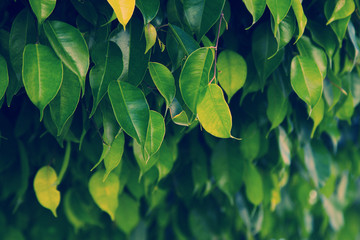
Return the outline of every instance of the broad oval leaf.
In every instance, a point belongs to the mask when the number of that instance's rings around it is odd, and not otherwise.
[[[140,206],[139,202],[136,201],[126,193],[122,193],[124,194],[119,195],[118,200],[119,205],[115,213],[115,222],[118,227],[128,235],[132,232],[132,231],[138,224],[140,220]]]
[[[332,9],[333,9],[333,11],[330,17],[328,18],[327,25],[337,20],[345,18],[351,15],[355,10],[355,5],[353,0],[342,0],[340,1],[327,1],[327,4],[329,4],[329,8]]]
[[[215,136],[221,138],[231,138],[232,118],[231,113],[229,108],[224,98],[223,92],[219,86],[215,84],[211,84],[204,90],[205,92],[203,99],[197,104],[197,115],[200,122],[206,131]]]
[[[85,89],[85,81],[89,66],[89,53],[87,45],[82,35],[78,29],[64,22],[58,21],[46,21],[43,26],[46,35],[52,47],[58,56],[67,67],[78,76],[83,93],[84,95]]]
[[[125,140],[124,134],[121,130],[115,137],[112,143],[109,151],[105,157],[104,159],[104,163],[106,171],[104,175],[103,180],[104,182],[108,178],[110,173],[120,164],[124,150]]]
[[[116,15],[119,22],[120,22],[124,29],[125,30],[127,24],[131,18],[133,14],[135,7],[135,0],[108,0],[108,2],[113,9]]]
[[[38,170],[38,171],[35,176],[33,186],[34,184],[34,190],[37,198],[40,204],[44,207],[52,211],[53,214],[56,218],[57,216],[56,210],[60,202],[60,193],[57,189],[57,175],[55,171],[52,167],[48,166],[45,166]]]
[[[151,110],[150,115],[148,127],[146,137],[144,148],[145,149],[147,158],[146,161],[152,156],[159,150],[164,139],[165,133],[165,124],[163,116],[159,113],[155,111]]]
[[[9,77],[7,63],[5,59],[1,54],[0,57],[0,100],[2,99],[8,86],[9,82]]]
[[[253,164],[249,163],[246,164],[246,168],[244,171],[244,180],[246,191],[246,195],[249,201],[255,205],[258,205],[263,201],[264,195],[263,187],[262,178],[260,174]]]
[[[311,58],[302,56],[297,56],[292,59],[291,65],[291,83],[292,87],[298,96],[306,103],[312,108],[317,104],[321,97],[323,88],[323,81],[321,73],[318,68],[315,61]]]
[[[248,11],[251,13],[253,20],[252,24],[246,29],[248,29],[251,27],[260,19],[264,12],[266,7],[266,0],[243,0],[244,3]]]
[[[157,32],[155,28],[152,24],[148,23],[144,28],[144,32],[146,41],[146,47],[145,54],[153,47],[156,42],[157,34]]]
[[[80,84],[76,75],[69,70],[68,68],[64,67],[63,80],[61,87],[55,98],[50,102],[50,110],[52,119],[57,128],[57,133],[59,137],[63,129],[65,124],[70,118],[74,113],[77,107],[80,98],[81,90]]]
[[[145,97],[142,91],[138,88],[126,82],[113,81],[109,84],[109,88],[108,92],[112,107],[116,118],[119,124],[127,134],[136,140],[139,144],[143,145],[145,142],[148,127],[149,119],[149,107]]]
[[[277,51],[285,46],[289,43],[292,38],[294,34],[296,29],[295,20],[295,16],[293,12],[294,11],[289,11],[289,12],[286,16],[280,23],[278,27],[278,31],[276,33],[275,31],[274,24],[272,21],[271,27],[277,41],[278,46],[277,47]]]
[[[261,148],[261,133],[259,127],[256,122],[253,122],[248,125],[244,126],[241,132],[241,136],[243,136],[243,140],[239,142],[239,147],[242,157],[249,162],[253,161],[259,155]]]
[[[302,6],[301,0],[293,0],[292,3],[292,8],[295,14],[297,20],[298,26],[299,31],[298,36],[295,42],[296,43],[302,36],[305,30],[305,28],[307,24],[307,18],[304,13]]]
[[[204,91],[207,86],[209,82],[209,78],[214,58],[214,54],[212,48],[200,48],[192,53],[187,59],[183,67],[180,75],[179,84],[181,94],[185,103],[196,116],[197,105],[202,99],[204,95]]]
[[[29,0],[30,5],[37,18],[39,24],[41,24],[47,19],[54,9],[56,4],[56,0]]]
[[[293,0],[266,0],[266,4],[268,7],[273,17],[275,26],[274,27],[274,32],[276,35],[278,27],[278,26],[280,23],[285,17],[290,9],[292,1]]]
[[[313,138],[315,131],[318,125],[319,125],[323,118],[324,117],[325,105],[323,98],[320,98],[319,102],[316,104],[310,114],[310,109],[308,109],[309,116],[310,116],[314,123],[313,126],[311,134],[311,138]]]
[[[93,63],[94,61],[95,66],[91,68],[89,76],[90,84],[92,90],[93,100],[93,107],[91,112],[90,117],[94,114],[96,110],[98,105],[107,92],[110,82],[118,79],[122,71],[123,67],[122,54],[120,48],[113,42],[109,41],[107,42],[98,44],[94,46],[91,51],[91,56]]]
[[[49,47],[43,45],[37,44],[30,44],[25,47],[23,57],[23,70],[22,68],[23,83],[25,87],[26,92],[28,96],[35,106],[39,107],[40,113],[40,121],[43,117],[43,112],[46,106],[54,99],[58,92],[61,86],[63,78],[63,68],[62,64],[60,60]]]
[[[120,187],[119,177],[114,174],[109,174],[108,178],[103,182],[104,171],[98,171],[92,175],[89,181],[88,186],[91,195],[96,204],[104,211],[109,214],[109,215],[114,222],[115,219],[115,213],[118,206],[118,195]]]
[[[148,24],[149,23],[155,18],[157,13],[158,13],[160,6],[160,1],[158,0],[150,0],[152,1],[144,0],[136,0],[136,7],[139,8],[139,9],[143,16],[144,20],[144,25]]]
[[[218,79],[221,86],[225,91],[228,97],[228,101],[229,103],[232,97],[244,84],[246,79],[247,73],[247,66],[245,61],[243,57],[237,53],[230,50],[225,50],[220,53],[218,57],[217,67],[218,75]]]
[[[149,71],[153,81],[160,93],[165,99],[166,103],[166,107],[169,108],[172,102],[175,97],[176,90],[174,77],[167,67],[159,63],[154,62],[150,62],[149,65]]]

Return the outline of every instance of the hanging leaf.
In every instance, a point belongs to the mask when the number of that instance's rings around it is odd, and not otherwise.
[[[302,5],[302,1],[300,0],[293,0],[292,3],[292,8],[295,14],[297,20],[298,26],[299,31],[298,36],[295,42],[296,43],[302,36],[304,32],[305,28],[307,24],[307,18],[304,13],[304,11]]]
[[[264,12],[266,7],[266,0],[243,0],[244,3],[248,11],[251,13],[253,20],[252,24],[247,28],[245,29],[247,30],[250,28],[260,19]]]
[[[169,142],[164,140],[159,150],[159,159],[156,164],[156,166],[158,170],[159,176],[158,181],[159,181],[164,178],[169,174],[172,169],[177,156],[174,150],[174,146],[172,148]]]
[[[318,68],[315,61],[311,58],[302,56],[297,56],[292,59],[291,65],[291,83],[292,87],[298,96],[306,103],[312,108],[317,104],[321,97],[323,88],[323,82],[322,78],[321,73]]]
[[[7,63],[5,59],[1,54],[0,56],[0,100],[2,99],[5,94],[7,88],[9,83],[9,77]]]
[[[359,57],[360,49],[360,44],[358,44],[358,40],[357,40],[355,28],[352,22],[350,21],[348,25],[348,32],[350,39],[351,42],[354,48],[354,57],[353,62],[354,66],[356,64]]]
[[[145,97],[142,91],[136,87],[126,82],[122,82],[114,81],[109,84],[109,88],[108,92],[112,107],[116,118],[119,124],[128,135],[135,139],[138,143],[142,145],[145,143],[146,135],[148,127],[149,119],[149,107]]]
[[[183,4],[186,20],[188,21],[192,31],[196,34],[197,40],[200,41],[201,39],[219,19],[223,9],[226,0],[208,0],[196,1],[195,5],[193,0],[183,0]]]
[[[197,106],[204,96],[205,90],[209,82],[210,73],[214,58],[214,51],[210,48],[200,48],[192,53],[187,59],[183,67],[180,75],[179,84],[181,94],[186,104],[192,112],[196,115]]]
[[[159,63],[154,62],[150,62],[149,65],[149,71],[153,81],[160,93],[164,98],[166,102],[166,108],[169,108],[172,102],[175,97],[176,88],[175,87],[175,82],[174,78],[172,74],[168,69],[168,68],[163,65]]]
[[[258,126],[255,122],[250,123],[252,124],[247,125],[242,129],[241,134],[243,137],[242,141],[239,142],[240,149],[241,155],[243,158],[249,162],[253,161],[259,154],[260,153],[261,145],[261,134]]]
[[[83,37],[78,29],[64,22],[58,21],[46,21],[43,26],[46,35],[51,45],[55,52],[65,65],[74,73],[78,76],[82,90],[84,95],[85,89],[85,81],[89,66],[89,53],[87,45]]]
[[[232,97],[244,84],[246,79],[247,73],[247,66],[245,61],[243,57],[237,53],[229,50],[225,50],[220,53],[218,57],[217,68],[218,74],[218,78],[219,82],[226,93],[228,97],[228,101],[229,103]]]
[[[145,54],[153,47],[156,42],[157,34],[157,32],[155,28],[152,24],[148,23],[144,28],[144,32],[146,41],[146,47]]]
[[[43,112],[46,106],[54,99],[58,92],[61,86],[63,78],[63,68],[61,62],[50,48],[46,46],[38,44],[29,44],[24,48],[23,67],[23,83],[25,87],[26,92],[28,96],[33,103],[40,111],[40,121],[43,117]]]
[[[291,162],[291,152],[292,144],[290,139],[289,138],[289,137],[285,131],[281,126],[278,126],[279,131],[278,136],[278,142],[281,158],[285,165],[290,166]]]
[[[351,16],[347,16],[347,17],[339,19],[335,21],[329,23],[330,26],[336,35],[338,39],[338,42],[341,48],[342,42],[343,38],[344,39],[349,21],[350,21]],[[324,11],[325,17],[329,20],[331,19],[331,15],[335,8],[333,4],[336,2],[332,1],[326,1],[325,5],[324,6]],[[343,1],[339,1],[341,7],[341,4],[344,4],[349,1],[347,0]]]
[[[119,22],[120,22],[124,29],[125,31],[126,27],[127,23],[128,23],[132,16],[135,8],[135,0],[108,0],[108,2],[113,9],[116,15]]]
[[[189,120],[187,114],[183,109],[177,98],[174,98],[173,102],[171,103],[169,107],[171,118],[174,123],[178,125],[184,126],[188,126],[190,125]]]
[[[121,130],[115,137],[112,143],[110,149],[104,157],[104,163],[106,171],[105,172],[103,179],[103,181],[106,181],[109,176],[109,175],[120,163],[124,151],[125,139],[124,134]]]
[[[277,32],[275,32],[275,29],[274,24],[272,21],[271,27],[277,42],[277,49],[276,54],[280,48],[281,49],[289,43],[293,36],[295,32],[296,28],[295,21],[295,17],[293,11],[289,11],[285,18],[280,22],[278,28]]]
[[[309,115],[313,121],[314,123],[311,134],[311,138],[313,138],[315,131],[317,127],[320,123],[322,120],[324,116],[325,106],[324,100],[321,97],[319,101],[317,104],[316,104],[310,114],[310,108],[308,108],[308,111]]]
[[[118,198],[119,206],[116,211],[115,216],[115,221],[117,226],[129,236],[132,231],[138,224],[140,220],[140,204],[127,194],[123,192]]]
[[[149,23],[155,18],[157,13],[158,13],[160,6],[160,1],[158,0],[146,1],[148,0],[136,0],[136,7],[139,8],[139,9],[143,16],[144,20],[144,25],[148,24]]]
[[[104,171],[98,171],[92,175],[89,181],[88,187],[91,195],[96,204],[100,207],[99,208],[108,213],[112,221],[116,220],[115,219],[115,213],[118,206],[118,196],[120,183],[119,182],[119,177],[114,174],[109,174],[105,182],[103,181]]]
[[[345,18],[351,15],[355,10],[355,5],[353,0],[344,0],[342,1],[327,1],[326,4],[328,4],[330,9],[333,9],[333,11],[326,24],[327,25],[337,20]]]
[[[273,17],[274,23],[274,31],[275,35],[276,35],[278,28],[278,26],[280,23],[285,17],[290,9],[292,2],[292,0],[280,0],[282,1],[276,0],[266,0],[266,4],[268,7]]]
[[[40,204],[44,207],[52,211],[53,214],[56,218],[57,216],[56,210],[60,202],[60,193],[57,189],[57,176],[55,170],[49,166],[45,166],[38,170],[38,171],[35,176],[34,181],[34,190],[37,198]]]
[[[145,160],[148,161],[148,159],[152,157],[156,152],[158,152],[164,139],[165,133],[165,124],[163,116],[159,113],[155,111],[151,110],[150,115],[148,127],[145,142],[144,149],[146,154],[145,155]]]
[[[333,71],[331,70],[329,70],[327,74],[327,78],[324,82],[324,97],[328,106],[329,106],[328,110],[330,111],[338,102],[340,99],[341,94],[343,93],[345,93],[341,91],[341,79],[335,75]]]
[[[89,117],[92,117],[96,110],[98,105],[107,92],[108,88],[110,82],[118,79],[123,69],[122,54],[120,48],[113,42],[109,41],[107,42],[101,43],[94,46],[91,51],[91,58],[95,65],[91,68],[89,76],[90,84],[92,90],[93,98],[93,107],[91,113]]]
[[[56,4],[56,0],[29,0],[30,5],[37,18],[39,24],[42,24],[50,15],[54,9]]]
[[[90,23],[95,26],[97,25],[99,17],[97,13],[96,9],[94,5],[91,1],[87,1],[71,0],[71,2],[74,7],[79,14]]]
[[[255,166],[250,163],[247,163],[246,166],[245,170],[243,172],[243,178],[246,190],[246,195],[248,199],[251,203],[255,205],[259,205],[263,200],[264,196],[262,179],[260,174],[256,168],[255,167]]]
[[[337,46],[337,40],[336,36],[333,32],[329,26],[325,27],[318,23],[314,21],[309,21],[307,25],[307,27],[310,31],[312,38],[312,40],[324,49],[328,56],[330,61],[331,61],[332,58]]]
[[[140,145],[135,141],[133,143],[133,152],[136,160],[139,166],[140,170],[140,174],[139,179],[155,165],[158,161],[160,156],[160,152],[158,151],[151,157],[147,159],[144,158],[144,156],[143,147]]]
[[[204,96],[201,101],[197,105],[197,115],[201,124],[207,132],[217,137],[222,138],[228,138],[232,137],[231,134],[232,122],[232,118],[230,110],[224,98],[223,92],[219,86],[215,84],[210,84],[205,90]]]

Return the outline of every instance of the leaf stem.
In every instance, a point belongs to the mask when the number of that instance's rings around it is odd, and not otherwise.
[[[345,95],[347,96],[348,95],[346,91],[338,85],[329,79],[328,79],[331,84],[338,89]]]
[[[221,13],[219,23],[218,32],[216,42],[216,44],[214,48],[215,50],[214,67],[214,75],[210,82],[208,83],[210,84],[216,79],[217,63],[217,57],[218,47],[220,35],[222,19],[224,18],[224,15],[222,11]]]
[[[65,173],[67,169],[69,163],[71,150],[71,142],[69,141],[67,141],[65,153],[64,160],[60,171],[56,185],[60,185],[60,184]]]

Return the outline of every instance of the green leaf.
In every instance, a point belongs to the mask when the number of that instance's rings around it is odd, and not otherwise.
[[[65,124],[71,117],[74,113],[76,109],[79,102],[80,97],[81,89],[77,76],[71,72],[68,68],[64,67],[63,75],[63,79],[61,87],[55,98],[50,102],[50,110],[52,119],[58,130],[57,133],[59,137],[63,129]]]
[[[290,166],[291,162],[291,155],[292,143],[289,137],[284,129],[280,126],[278,126],[279,131],[278,136],[278,140],[279,150],[281,158],[285,165]]]
[[[178,147],[177,146],[173,147],[171,147],[170,143],[167,142],[169,141],[164,140],[159,150],[159,159],[156,164],[156,166],[158,170],[159,176],[158,181],[159,181],[168,175],[172,169],[175,161],[177,157],[176,153],[174,152],[174,148]]]
[[[135,141],[133,143],[133,152],[136,160],[140,168],[140,173],[139,180],[140,180],[142,176],[154,166],[158,161],[160,157],[160,151],[157,151],[154,155],[147,159],[144,158],[144,156],[143,147],[140,145]]]
[[[340,47],[341,47],[342,43],[343,38],[344,39],[347,29],[347,27],[351,17],[351,15],[350,15],[346,17],[329,23],[331,25],[330,26],[336,35],[337,36]],[[326,1],[324,8],[325,17],[329,20],[331,17],[331,13],[334,9],[334,1]],[[342,3],[347,3],[345,2],[349,0],[345,0],[343,1],[339,1],[340,5]]]
[[[136,7],[139,8],[139,9],[143,16],[144,20],[144,25],[148,24],[149,23],[154,19],[158,12],[160,7],[160,1],[158,0],[146,1],[148,0],[136,0]]]
[[[180,91],[185,103],[194,114],[196,115],[197,106],[204,96],[205,90],[209,82],[210,73],[214,58],[214,53],[212,49],[208,48],[200,48],[192,53],[187,59],[182,69],[180,76],[179,83]]]
[[[115,218],[115,222],[118,227],[129,236],[132,231],[138,224],[140,220],[140,207],[139,203],[132,198],[131,198],[128,194],[124,193],[118,196],[119,207],[116,209]]]
[[[341,105],[337,108],[336,115],[340,120],[348,120],[350,124],[350,120],[354,113],[354,102],[353,97],[351,92],[349,92],[347,96],[345,96],[343,100],[338,104]]]
[[[324,97],[328,106],[329,106],[328,110],[330,111],[338,102],[342,93],[341,88],[341,79],[335,75],[333,71],[331,70],[329,70],[327,74],[327,77],[324,83]]]
[[[131,18],[133,14],[135,7],[135,0],[108,0],[109,5],[110,4],[114,11],[116,15],[119,22],[120,22],[124,29],[124,31],[127,24]]]
[[[252,204],[257,205],[258,205],[263,201],[264,197],[264,193],[262,179],[260,174],[253,164],[247,162],[245,170],[243,172],[243,178],[246,190],[246,195],[248,199]]]
[[[211,157],[211,172],[215,179],[216,183],[220,190],[224,192],[232,203],[235,194],[239,191],[242,184],[243,173],[244,165],[244,161],[238,157],[239,155],[238,149],[234,143],[224,140],[220,140],[215,147]]]
[[[110,173],[120,164],[124,150],[125,140],[124,134],[121,130],[115,137],[113,141],[109,150],[104,158],[104,163],[106,171],[104,175],[103,180],[104,182],[108,178]]]
[[[119,79],[121,81],[126,81],[136,86],[140,84],[144,77],[146,72],[148,63],[150,58],[150,51],[145,54],[146,48],[146,42],[143,31],[143,26],[139,19],[135,17],[133,17],[126,32],[120,26],[113,31],[110,35],[109,40],[115,42],[120,48],[122,53],[123,61],[123,70],[121,75]]]
[[[87,45],[83,37],[78,29],[64,22],[58,21],[46,21],[43,26],[46,35],[51,45],[55,52],[65,65],[74,73],[78,76],[82,90],[84,95],[85,89],[85,81],[89,66],[89,53]]]
[[[355,28],[352,22],[350,21],[348,25],[348,32],[350,39],[351,42],[354,48],[354,57],[353,62],[354,66],[356,64],[359,57],[360,51],[360,41],[358,44],[358,40],[357,40]]]
[[[91,68],[89,76],[90,84],[92,90],[93,100],[93,107],[90,116],[91,118],[95,112],[99,103],[107,93],[108,87],[111,81],[118,79],[123,69],[122,54],[120,48],[113,42],[109,41],[94,46],[91,51],[91,58],[95,65]]]
[[[201,39],[219,19],[225,3],[225,0],[184,0],[183,3],[184,8],[185,16],[190,25],[191,29],[196,35],[198,41],[202,40]]]
[[[149,65],[149,71],[153,81],[160,93],[164,98],[166,102],[166,108],[169,108],[172,102],[175,97],[176,90],[174,77],[173,77],[172,73],[168,70],[168,68],[163,65],[159,63],[154,62],[150,62]]]
[[[304,11],[302,5],[302,1],[300,0],[293,0],[292,3],[292,8],[295,14],[297,20],[298,26],[299,31],[298,36],[295,42],[296,43],[302,36],[304,32],[305,28],[307,24],[307,18],[304,13]]]
[[[315,61],[311,58],[302,56],[297,56],[292,59],[291,65],[291,83],[292,87],[296,93],[303,101],[309,105],[311,109],[317,104],[321,97],[323,88],[323,81],[320,70],[317,66]]]
[[[273,17],[274,23],[274,32],[276,36],[278,26],[280,23],[285,17],[290,9],[292,2],[292,0],[266,0],[266,4],[268,7]]]
[[[340,19],[343,19],[351,15],[355,10],[355,5],[353,0],[344,0],[340,1],[327,1],[326,4],[328,4],[328,8],[333,9],[332,13],[330,17],[328,17],[328,21],[327,21],[326,25],[330,24],[330,23]]]
[[[230,110],[224,98],[223,92],[219,86],[215,84],[210,84],[205,90],[204,96],[197,106],[197,115],[199,120],[201,124],[207,132],[217,137],[222,138],[228,138],[232,137],[231,134],[232,122],[232,118]]]
[[[315,131],[317,127],[321,122],[324,116],[325,106],[324,100],[321,97],[319,101],[317,104],[316,104],[310,114],[310,108],[308,108],[308,110],[309,116],[310,116],[314,123],[311,134],[311,138],[313,138]]]
[[[293,36],[295,32],[296,28],[295,21],[295,17],[293,11],[289,11],[289,12],[286,16],[280,23],[278,27],[278,31],[276,33],[273,21],[271,26],[278,45],[277,47],[277,51],[285,46],[289,43]]]
[[[60,202],[60,193],[57,189],[57,176],[55,170],[51,167],[49,166],[45,166],[38,170],[38,171],[35,176],[33,186],[34,184],[34,190],[37,198],[40,204],[44,207],[52,211],[53,215],[57,218],[56,210]]]
[[[120,183],[119,181],[119,177],[114,174],[109,174],[108,178],[103,182],[104,171],[98,171],[92,175],[89,181],[88,186],[91,195],[96,204],[100,207],[99,208],[108,213],[112,221],[116,220],[115,219],[115,213],[118,206],[118,196]]]
[[[1,54],[0,56],[0,100],[2,99],[5,94],[7,88],[9,83],[9,77],[7,63],[5,59]]]
[[[218,74],[218,78],[219,82],[226,93],[228,97],[228,103],[234,94],[241,88],[242,88],[245,83],[246,78],[247,74],[247,66],[245,61],[243,57],[237,53],[229,50],[225,50],[220,53],[218,57],[217,68]]]
[[[247,29],[247,30],[251,27],[260,19],[264,12],[266,7],[266,0],[243,0],[243,2],[245,5],[248,11],[251,13],[253,20],[252,24]]]
[[[190,125],[189,120],[187,114],[183,109],[177,98],[174,98],[173,102],[171,103],[169,107],[171,118],[174,123],[178,125],[184,126],[188,126]]]
[[[56,0],[29,0],[30,5],[37,18],[39,24],[42,24],[50,15],[53,11],[55,7],[56,4]]]
[[[149,115],[149,107],[145,97],[142,91],[129,83],[125,82],[118,82],[114,81],[109,84],[109,88],[108,92],[112,107],[115,114],[116,119],[125,132],[130,136],[136,140],[139,144],[143,145],[145,142],[148,125],[150,116]]]
[[[39,108],[40,112],[40,121],[43,117],[43,112],[46,106],[54,99],[58,92],[61,86],[63,78],[63,68],[61,62],[50,48],[46,46],[38,44],[29,44],[24,48],[23,65],[22,73],[23,79],[23,83],[25,87],[26,92],[28,96],[35,106]]]
[[[145,54],[153,47],[156,42],[157,34],[157,32],[155,28],[152,24],[148,23],[144,28],[144,32],[146,41],[146,47]]]
[[[250,162],[252,161],[259,155],[261,147],[261,133],[258,126],[255,121],[250,124],[245,126],[244,126],[241,132],[241,136],[243,136],[243,140],[239,142],[240,150],[241,154],[243,158],[244,159]]]
[[[157,152],[158,152],[164,139],[165,133],[165,124],[163,116],[159,113],[155,111],[151,110],[150,115],[148,127],[145,141],[144,150],[145,150],[146,162],[150,158]]]
[[[171,31],[171,34],[180,48],[184,50],[184,51],[187,56],[189,55],[200,47],[198,43],[194,40],[192,36],[191,36],[183,30],[175,25],[169,24],[169,27]]]
[[[80,15],[90,23],[95,26],[97,25],[99,17],[98,16],[96,9],[94,5],[91,1],[87,1],[71,0],[71,2],[74,7]]]
[[[321,142],[317,141],[312,144],[308,143],[305,144],[304,148],[304,156],[305,164],[307,168],[308,172],[314,183],[315,187],[319,188],[323,187],[326,181],[330,175],[330,170],[331,156],[325,146]]]

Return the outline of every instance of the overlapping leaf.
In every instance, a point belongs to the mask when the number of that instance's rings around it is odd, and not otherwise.
[[[56,4],[56,0],[29,0],[30,5],[38,20],[39,24],[41,24],[47,19],[54,9]]]
[[[148,0],[137,0],[136,3],[137,9],[138,7],[143,16],[145,25],[151,22],[155,17],[159,10],[160,6],[160,1],[158,0],[146,1]]]
[[[280,23],[285,17],[290,9],[292,2],[291,0],[266,0],[266,4],[268,7],[273,17],[275,26],[274,25],[274,29],[275,35],[276,35],[278,28],[278,26]]]
[[[251,14],[253,18],[253,21],[250,27],[248,27],[248,29],[252,26],[260,19],[264,12],[266,7],[266,0],[243,0],[244,3],[247,9]]]
[[[133,14],[135,6],[135,0],[108,0],[109,5],[110,4],[114,11],[117,17],[117,18],[122,25],[125,31],[125,29],[127,24],[131,18]]]

